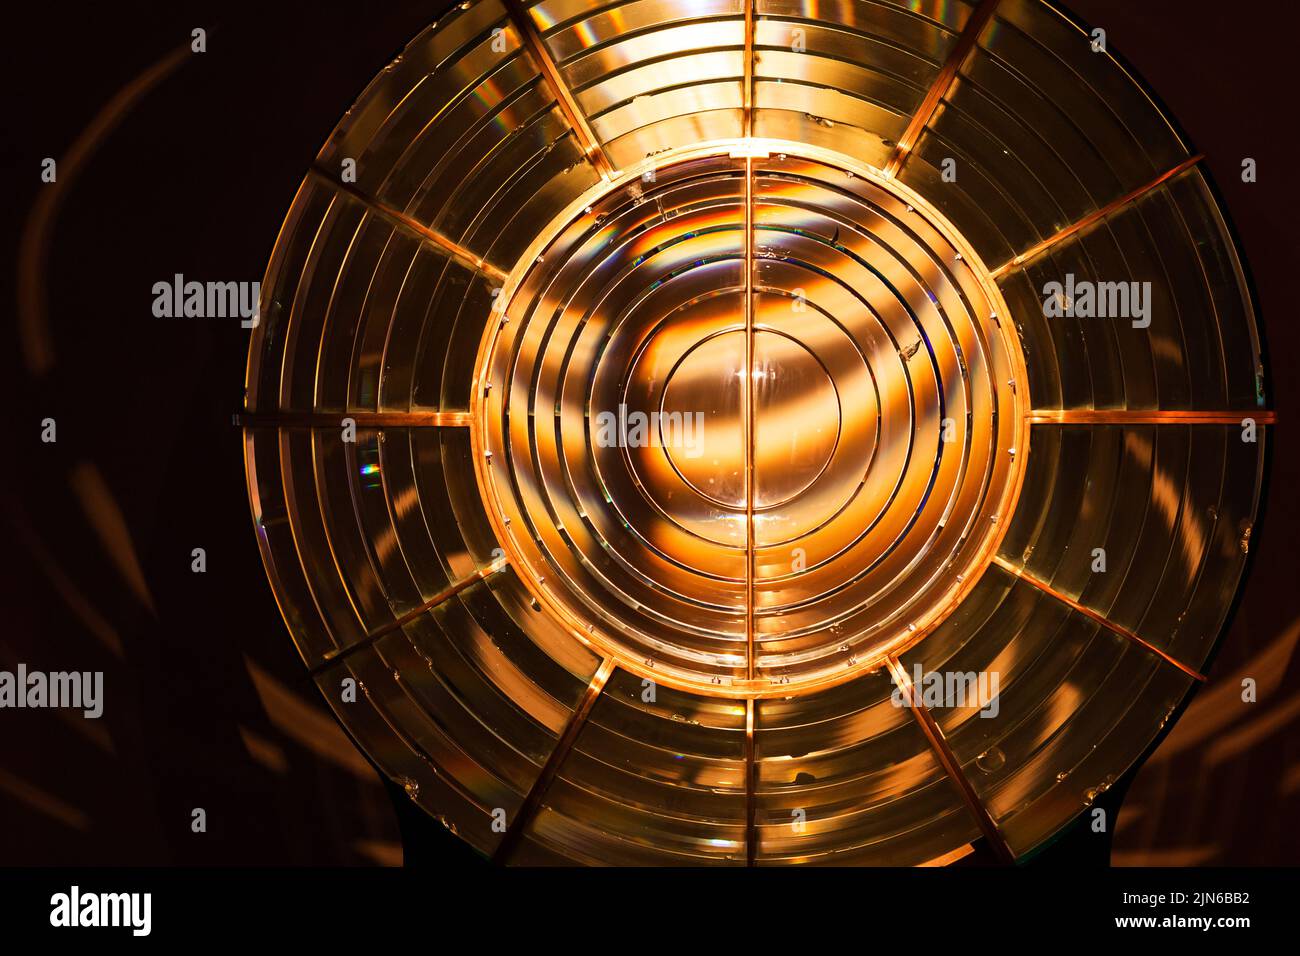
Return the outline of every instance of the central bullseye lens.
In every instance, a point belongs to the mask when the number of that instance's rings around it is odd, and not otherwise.
[[[974,269],[939,216],[871,175],[788,149],[755,162],[717,154],[663,163],[653,182],[609,187],[550,238],[504,301],[505,324],[487,330],[478,377],[493,384],[478,409],[485,451],[484,498],[498,513],[505,549],[534,591],[534,602],[632,671],[690,689],[759,696],[840,683],[925,637],[987,561],[1017,487],[1015,447],[1023,424],[1015,391],[1017,344],[988,317],[1002,311],[993,283]]]
[[[754,488],[754,507],[759,510],[781,506],[807,489],[826,468],[839,437],[841,408],[836,390],[824,366],[805,346],[785,335],[760,329],[754,332],[752,365]],[[725,507],[744,511],[746,504],[744,473],[748,435],[744,412],[746,397],[746,346],[744,329],[733,329],[708,338],[689,351],[673,371],[664,389],[661,421],[688,421],[698,413],[706,424],[693,444],[664,442],[667,454],[678,474],[700,494]]]

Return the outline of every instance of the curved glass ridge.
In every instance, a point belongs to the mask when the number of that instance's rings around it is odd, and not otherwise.
[[[293,201],[269,262],[249,357],[244,425],[247,478],[262,557],[290,633],[327,700],[362,748],[423,807],[482,853],[511,864],[944,864],[974,851],[1009,862],[1038,849],[1138,761],[1205,669],[1242,578],[1259,500],[1270,414],[1251,296],[1236,247],[1196,154],[1135,79],[1066,15],[1038,0],[804,0],[479,0],[454,6],[372,82],[327,140]]]

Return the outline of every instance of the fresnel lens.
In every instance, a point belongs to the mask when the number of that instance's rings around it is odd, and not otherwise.
[[[1259,496],[1268,413],[1254,313],[1237,252],[1196,155],[1128,72],[1066,16],[1038,0],[808,3],[795,0],[480,0],[453,8],[375,79],[332,134],[294,200],[268,269],[247,379],[246,463],[258,537],[287,626],[331,706],[370,756],[421,805],[481,851],[507,863],[949,863],[973,849],[1012,861],[1040,847],[1137,761],[1200,677],[1241,578]]]

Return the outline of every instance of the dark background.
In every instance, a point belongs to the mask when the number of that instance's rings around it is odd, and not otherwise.
[[[0,353],[0,381],[11,437],[0,484],[0,523],[11,564],[0,578],[0,668],[104,670],[107,708],[98,722],[56,711],[5,711],[0,739],[0,864],[401,864],[398,818],[382,781],[325,710],[287,635],[262,568],[248,513],[240,436],[230,417],[241,405],[248,333],[235,322],[153,319],[151,285],[178,272],[196,279],[259,280],[293,194],[324,139],[363,88],[445,4],[433,3],[168,3],[153,7],[39,3],[6,27],[0,143],[4,212],[5,314],[17,338]],[[1289,7],[1164,0],[1076,0],[1069,6],[1083,21],[1107,29],[1109,48],[1133,64],[1206,159],[1237,228],[1256,284],[1279,424],[1274,432],[1270,497],[1252,542],[1253,566],[1209,681],[1133,783],[1117,824],[1114,864],[1300,864],[1300,834],[1289,824],[1300,807],[1300,680],[1295,483],[1300,399],[1289,359],[1298,346],[1293,289],[1300,267],[1294,224],[1300,193],[1292,166],[1300,146],[1290,95],[1295,56]],[[20,249],[44,248],[44,321],[20,324],[16,283]],[[101,111],[137,78],[188,42],[196,25],[208,30],[208,53],[191,56],[120,110]],[[45,156],[60,158],[58,204],[46,217],[46,246],[32,217]],[[1259,703],[1239,704],[1243,676],[1259,680]],[[468,852],[440,843],[432,859],[461,863]],[[1244,156],[1259,160],[1259,183],[1239,181]],[[57,419],[58,443],[41,444],[39,422]],[[194,547],[207,549],[207,574],[189,571]],[[194,807],[207,810],[207,834],[190,832]]]

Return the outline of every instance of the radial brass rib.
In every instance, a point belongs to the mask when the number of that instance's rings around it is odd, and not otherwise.
[[[422,604],[385,625],[373,631],[354,643],[327,653],[322,661],[310,668],[309,673],[315,676],[360,650],[373,645],[379,639],[398,630],[434,608],[444,603],[474,584],[505,568],[508,563],[506,559],[501,558],[450,585]]]
[[[996,556],[993,563],[1021,579],[1030,585],[1118,635],[1132,642],[1163,660],[1198,681],[1204,682],[1208,679],[1202,674],[1174,658],[1159,648],[1143,639],[1133,632],[1110,620],[1099,612],[1073,599],[1000,556]]]
[[[310,171],[311,175],[336,191],[360,203],[394,227],[411,235],[415,238],[426,241],[443,253],[464,265],[492,279],[503,282],[508,277],[506,272],[435,230],[420,223],[408,215],[387,205],[356,188],[353,184],[341,182],[332,174],[314,165]]]
[[[501,0],[507,13],[535,65],[554,95],[558,106],[572,130],[581,150],[603,179],[611,180],[616,172],[547,47],[528,11],[520,0]]]
[[[1014,863],[1014,855],[1001,831],[978,796],[964,773],[938,725],[915,690],[910,678],[897,658],[892,656],[886,659],[891,674],[905,701],[918,723],[936,757],[998,859],[1004,863]]]
[[[985,27],[994,15],[999,0],[983,0],[971,14],[945,62],[895,147],[884,169],[885,175],[889,177],[897,177],[924,130],[933,118],[940,104],[950,91],[965,61],[975,46]]]
[[[433,411],[423,412],[371,412],[359,411],[321,412],[270,411],[266,412],[245,412],[234,415],[234,423],[237,427],[320,428],[340,427],[345,419],[351,419],[359,428],[410,427],[469,427],[472,421],[470,413]]]
[[[745,597],[746,678],[753,679],[757,671],[757,652],[755,634],[755,548],[756,544],[754,522],[755,486],[755,390],[753,378],[754,352],[754,197],[753,157],[745,159],[744,232],[744,299],[745,347],[743,403],[745,436],[744,478],[746,513]]]
[[[743,67],[743,136],[749,139],[753,134],[753,120],[755,92],[755,4],[758,0],[745,0]]]
[[[751,698],[746,701],[745,779],[746,797],[746,826],[745,837],[747,866],[755,865],[758,849],[757,812],[757,762],[755,734],[756,730],[756,701]]]
[[[1161,174],[1154,179],[1073,223],[1014,257],[992,272],[993,279],[997,279],[1034,258],[1104,219],[1196,165],[1204,158],[1203,154],[1196,154]]]
[[[945,867],[975,852],[974,845],[968,843],[917,865],[923,868],[936,868]]]
[[[613,658],[605,658],[597,670],[560,736],[493,855],[493,863],[506,864],[523,837],[524,833],[541,806],[541,802],[567,756],[574,745],[593,708],[615,668]]]
[[[1042,425],[1101,424],[1130,425],[1153,424],[1203,424],[1238,425],[1248,419],[1258,424],[1271,425],[1276,424],[1276,412],[1260,409],[1226,410],[1218,411],[1176,410],[1068,409],[1064,410],[1036,409],[1027,416],[1029,423]]]

